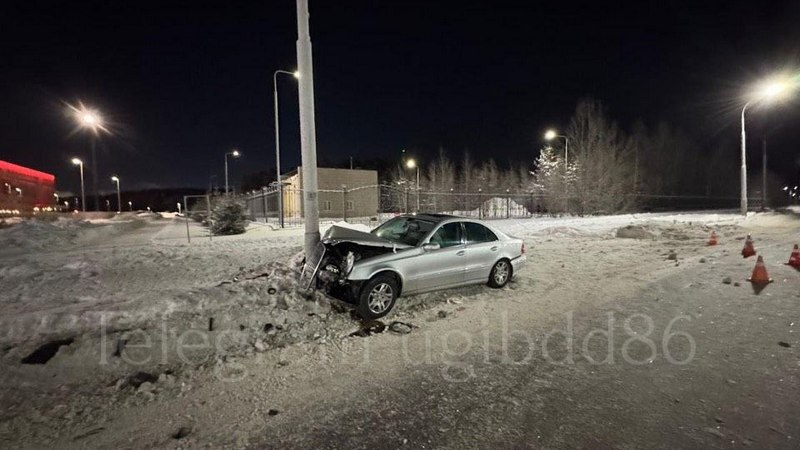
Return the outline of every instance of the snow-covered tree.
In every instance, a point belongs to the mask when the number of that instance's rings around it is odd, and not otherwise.
[[[546,147],[541,150],[539,155],[534,162],[534,170],[531,174],[531,181],[529,189],[536,196],[540,208],[551,213],[561,212],[564,208],[564,195],[565,191],[564,176],[564,167],[563,160],[552,147]]]
[[[210,231],[215,235],[231,235],[244,233],[248,220],[244,205],[240,202],[232,198],[224,198],[215,205],[212,211],[211,216]]]

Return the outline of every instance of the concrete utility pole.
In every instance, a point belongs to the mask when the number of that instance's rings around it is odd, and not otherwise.
[[[297,21],[298,27],[297,54],[299,77],[299,108],[301,139],[302,182],[304,205],[305,230],[304,249],[307,258],[311,255],[315,246],[320,241],[319,223],[316,140],[315,129],[313,78],[312,47],[309,31],[309,21],[308,0],[297,0]]]

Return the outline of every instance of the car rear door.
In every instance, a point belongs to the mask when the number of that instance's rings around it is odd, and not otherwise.
[[[467,256],[466,261],[465,278],[467,282],[482,281],[488,281],[490,272],[495,262],[499,259],[500,247],[501,243],[495,233],[483,225],[475,222],[464,222],[465,239]]]
[[[461,222],[450,222],[439,226],[432,234],[428,242],[440,244],[440,249],[426,251],[409,261],[413,264],[411,271],[416,275],[412,281],[415,291],[424,291],[459,285],[465,282],[464,273],[466,262],[466,254],[463,238]]]

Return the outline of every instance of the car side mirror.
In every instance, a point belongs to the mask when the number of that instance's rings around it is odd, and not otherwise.
[[[430,243],[424,243],[422,247],[424,251],[432,251],[437,250],[441,248],[441,245],[438,243],[434,243],[428,242]]]

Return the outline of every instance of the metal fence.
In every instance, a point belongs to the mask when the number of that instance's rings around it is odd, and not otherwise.
[[[405,213],[442,213],[482,219],[521,218],[543,213],[542,200],[532,193],[492,192],[455,192],[420,191],[383,184],[348,189],[344,187],[337,190],[319,190],[320,220],[333,222],[343,220],[351,222],[377,224],[392,216]],[[302,224],[303,206],[303,192],[299,189],[270,187],[243,195],[249,216],[251,220],[280,225],[282,218],[284,226],[296,226]],[[279,209],[279,195],[281,196],[283,215]]]
[[[420,190],[385,184],[319,191],[320,221],[324,223],[343,221],[376,225],[396,215],[406,213],[441,213],[486,220],[491,219],[522,218],[554,213],[561,214],[564,210],[548,210],[546,205],[563,204],[569,213],[578,213],[577,198],[566,198],[554,199],[530,192],[494,191],[459,192],[455,190],[445,192]],[[275,186],[241,195],[245,202],[249,219],[281,226],[281,217],[285,227],[300,226],[303,222],[303,193],[300,189],[284,187],[280,193]],[[638,211],[657,211],[726,208],[738,207],[739,197],[677,196],[634,194]],[[282,199],[283,218],[279,212],[278,201],[279,193]]]

